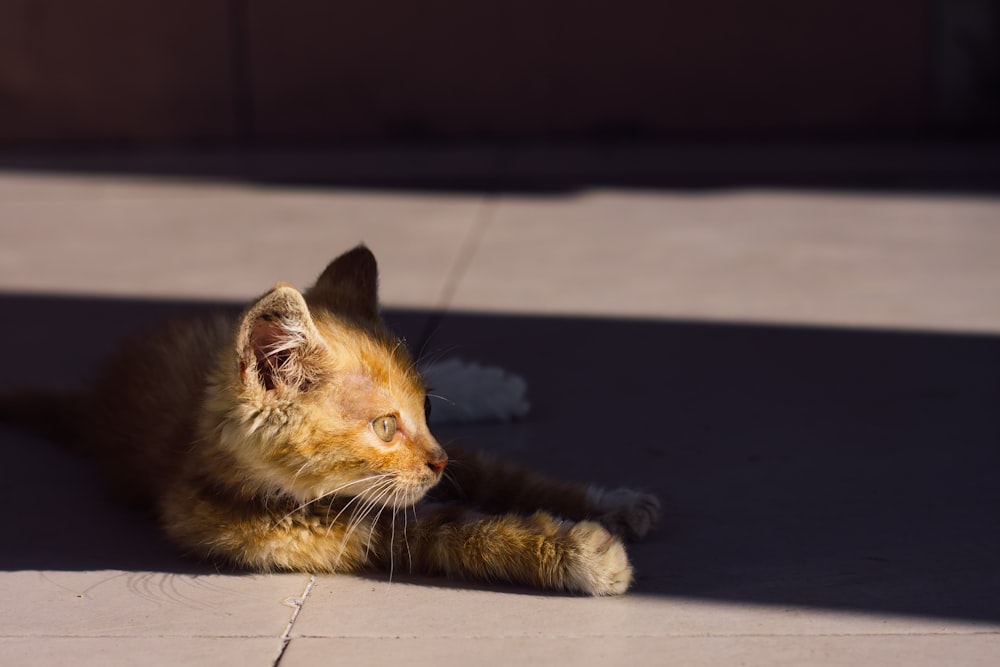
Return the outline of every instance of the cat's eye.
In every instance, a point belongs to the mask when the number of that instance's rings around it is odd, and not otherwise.
[[[397,430],[396,418],[392,415],[386,415],[375,419],[371,423],[373,429],[380,439],[387,443],[391,442]]]
[[[432,406],[430,396],[425,396],[424,407],[425,419],[429,419],[432,411]]]

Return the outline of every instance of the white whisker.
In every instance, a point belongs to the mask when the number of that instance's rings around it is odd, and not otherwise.
[[[412,552],[411,554],[408,538],[408,511],[410,507],[403,506],[402,510],[403,520],[403,539],[406,550],[408,561],[408,570],[412,573],[413,569]]]
[[[367,482],[386,478],[393,476],[390,474],[380,474],[366,477],[343,484],[335,488],[305,502],[300,504],[281,518],[279,522],[288,518],[293,514],[304,509],[310,505],[329,497],[332,497],[340,491],[351,486]]]
[[[306,460],[300,467],[293,476],[291,481],[294,485],[294,483],[305,469],[311,465],[312,461]]]
[[[380,506],[378,511],[372,521],[373,527],[378,525],[379,519],[389,503],[381,502],[384,498],[393,496],[397,490],[394,485],[383,490],[381,494],[373,502],[377,501]],[[371,551],[371,541],[374,531],[370,531],[366,547],[366,559]]]
[[[389,478],[388,480],[381,480],[366,491],[374,494],[374,496],[367,498],[363,504],[359,506],[353,511],[346,531],[342,541],[341,551],[337,558],[338,562],[343,555],[349,541],[355,531],[379,503],[379,501],[389,492],[395,481]],[[373,533],[369,532],[369,546],[372,534]],[[375,526],[371,526],[370,530],[374,531]]]
[[[428,393],[427,396],[433,398],[444,401],[451,405],[455,407],[456,403],[450,399],[444,396],[438,394]]]
[[[392,508],[392,515],[390,521],[390,535],[388,551],[390,561],[389,566],[389,583],[391,584],[394,572],[394,546],[396,522],[398,509],[399,495],[402,489],[396,488],[393,493],[391,502]]]

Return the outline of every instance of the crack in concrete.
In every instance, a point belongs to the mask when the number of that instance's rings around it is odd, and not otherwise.
[[[286,598],[283,603],[293,608],[289,621],[283,633],[280,638],[280,646],[276,657],[272,664],[273,667],[279,667],[286,650],[291,640],[291,633],[298,616],[316,581],[315,575],[311,575],[302,593],[302,595],[296,598]]]

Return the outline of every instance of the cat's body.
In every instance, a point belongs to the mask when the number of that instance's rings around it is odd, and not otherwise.
[[[428,430],[425,417],[426,389],[407,352],[377,315],[375,258],[362,246],[333,261],[306,295],[281,284],[256,301],[235,322],[223,317],[174,324],[127,343],[108,365],[88,396],[63,401],[77,416],[79,447],[99,462],[114,492],[152,507],[170,539],[185,551],[262,571],[352,572],[369,568],[401,570],[487,581],[504,581],[598,595],[624,593],[633,576],[619,535],[641,537],[651,529],[660,509],[654,497],[624,489],[613,491],[560,483],[470,454],[451,452],[453,464]]]

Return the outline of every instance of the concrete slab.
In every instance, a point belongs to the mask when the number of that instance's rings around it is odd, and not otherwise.
[[[450,305],[456,309],[559,314],[584,314],[847,326],[929,328],[968,331],[1000,331],[1000,270],[995,259],[1000,253],[1000,202],[994,199],[841,193],[738,192],[593,191],[570,197],[502,197],[490,203],[489,224]]]
[[[85,377],[120,336],[174,311],[233,306],[281,278],[307,284],[331,256],[365,236],[380,256],[387,301],[426,309],[448,305],[427,350],[497,364],[526,375],[534,411],[522,422],[442,429],[441,440],[462,439],[563,478],[646,488],[667,501],[663,525],[650,540],[628,547],[639,576],[630,596],[608,600],[553,596],[507,587],[471,586],[412,578],[401,563],[391,582],[379,577],[259,577],[221,572],[179,557],[144,518],[108,504],[85,464],[38,440],[3,429],[8,472],[0,489],[8,532],[20,538],[0,549],[0,651],[15,664],[107,663],[276,664],[283,638],[291,639],[280,665],[309,665],[341,658],[359,664],[523,661],[550,664],[720,664],[992,664],[1000,653],[1000,545],[996,531],[1000,354],[996,292],[997,204],[992,199],[751,193],[596,192],[567,198],[501,197],[484,210],[481,197],[308,190],[223,184],[8,176],[0,177],[0,309],[19,325],[0,327],[0,349],[7,349],[0,388],[35,380],[63,384]],[[389,312],[410,339],[419,334],[429,312]],[[45,473],[46,493],[38,492],[38,470]]]
[[[175,637],[93,637],[89,638],[43,637],[0,637],[0,649],[4,656],[4,664],[10,667],[35,667],[41,665],[59,665],[70,664],[81,667],[103,667],[110,664],[126,667],[139,667],[153,664],[176,665],[217,665],[221,667],[268,667],[273,666],[282,646],[281,641],[273,638],[245,637],[216,638],[212,637],[186,637],[181,640]]]
[[[0,611],[0,622],[6,636],[107,637],[193,637],[198,636],[281,637],[295,609],[293,602],[302,596],[310,577],[302,574],[243,576],[126,571],[22,571],[3,573],[0,583],[5,599],[18,601],[18,605],[5,605]]]
[[[297,639],[291,642],[282,661],[284,667],[295,667],[328,664],[331,656],[350,660],[352,665],[377,666],[403,661],[419,667],[447,664],[465,664],[472,658],[476,664],[490,667],[509,665],[513,659],[522,664],[557,665],[614,665],[659,666],[668,664],[701,665],[737,664],[750,666],[813,665],[846,666],[864,665],[925,665],[956,664],[985,667],[993,664],[1000,648],[1000,638],[994,635],[932,636],[816,636],[794,637],[772,636],[728,637],[602,637],[583,642],[578,638],[516,638],[482,637],[455,639],[426,638],[332,639]]]
[[[473,638],[627,638],[651,636],[701,636],[967,634],[1000,632],[1000,623],[963,621],[860,613],[788,606],[710,602],[700,599],[642,594],[643,585],[637,586],[638,594],[615,598],[588,599],[546,594],[503,586],[467,586],[409,578],[401,572],[394,580],[319,576],[293,628],[291,639],[320,637],[452,639]]]
[[[450,273],[478,219],[481,196],[449,197],[431,195],[274,189],[247,186],[109,179],[31,178],[17,173],[0,175],[0,290],[198,299],[250,299],[282,280],[306,288],[333,257],[361,242],[367,243],[380,259],[386,305],[432,308],[441,305]]]

